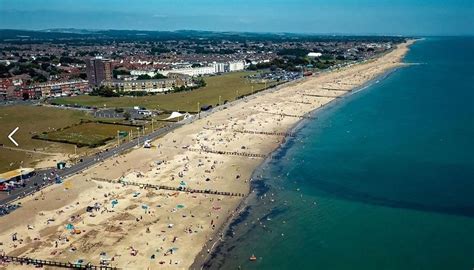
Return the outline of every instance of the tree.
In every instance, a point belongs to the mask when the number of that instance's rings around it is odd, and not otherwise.
[[[125,120],[129,120],[131,117],[131,115],[128,111],[123,114],[123,115],[125,119]]]
[[[155,79],[165,79],[168,78],[160,73],[156,73],[156,75],[152,78]]]
[[[120,95],[111,89],[111,88],[103,86],[101,86],[98,88],[93,90],[90,94],[90,95],[94,96],[111,97],[117,97]]]
[[[114,69],[113,72],[113,77],[116,78],[117,78],[118,75],[130,75],[130,72],[128,70],[120,69]]]
[[[170,50],[161,46],[162,47],[155,47],[150,50],[151,54],[158,55],[163,53],[167,53],[171,51]]]
[[[0,77],[8,77],[10,76],[9,72],[9,68],[5,65],[4,64],[0,64]]]
[[[149,75],[145,74],[143,75],[139,75],[137,78],[137,80],[147,80],[152,79]]]
[[[201,87],[205,87],[207,85],[204,79],[202,78],[198,78],[194,80],[195,83],[198,88]]]

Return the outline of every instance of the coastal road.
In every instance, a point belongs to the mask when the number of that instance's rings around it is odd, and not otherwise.
[[[26,196],[47,186],[55,183],[56,174],[62,179],[63,179],[83,171],[84,170],[94,166],[104,160],[120,154],[135,147],[142,147],[142,143],[146,140],[153,140],[187,123],[194,121],[193,118],[184,120],[177,123],[172,123],[168,126],[159,129],[149,134],[114,147],[106,149],[106,150],[91,156],[83,157],[81,162],[79,162],[69,167],[59,170],[53,168],[36,171],[36,173],[33,177],[29,178],[25,181],[25,186],[17,188],[7,193],[0,194],[0,207],[8,204],[22,197]],[[49,176],[50,180],[44,178]]]

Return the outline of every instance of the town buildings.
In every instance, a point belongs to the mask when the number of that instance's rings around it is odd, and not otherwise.
[[[103,84],[104,86],[109,87],[113,89],[117,92],[136,92],[138,91],[154,93],[167,92],[179,87],[191,87],[195,85],[191,77],[187,75],[175,73],[168,73],[168,78],[164,79],[135,80],[118,80],[116,79],[104,81]]]
[[[191,79],[138,80],[140,75],[147,75],[153,78],[159,73],[168,77],[173,73],[191,77],[211,75],[243,70],[250,66],[252,70],[259,69],[272,68],[270,77],[285,81],[289,74],[275,75],[275,67],[286,69],[304,66],[292,63],[294,58],[304,56],[301,60],[306,63],[305,67],[320,70],[336,65],[341,61],[357,61],[370,58],[391,48],[404,38],[390,37],[365,38],[361,37],[320,37],[276,35],[268,38],[224,34],[202,37],[200,32],[183,36],[178,33],[169,38],[165,36],[159,39],[124,36],[116,40],[103,39],[95,34],[80,39],[75,35],[69,39],[62,39],[52,42],[48,39],[25,42],[13,39],[0,42],[0,100],[62,96],[83,93],[103,85],[126,91],[134,91],[165,92],[175,87],[188,86],[193,84]],[[87,79],[88,88],[77,80]],[[278,60],[279,66],[272,61]],[[113,80],[114,77],[123,81]]]
[[[28,86],[20,82],[16,81],[12,81],[8,79],[2,79],[0,85],[0,100],[5,99],[11,100],[14,99],[36,99],[48,97],[52,97],[67,96],[75,94],[83,94],[88,92],[89,88],[88,81],[84,80],[78,80],[54,82],[39,83],[28,85]]]
[[[236,71],[244,70],[245,66],[245,61],[234,61],[230,62],[215,62],[207,66],[193,67],[189,65],[185,67],[178,68],[166,70],[161,70],[158,72],[166,76],[170,73],[176,73],[183,74],[191,76],[198,76],[214,74],[229,72]]]
[[[8,100],[16,98],[15,91],[20,89],[25,85],[22,79],[6,78],[2,79],[0,79],[0,100]]]
[[[112,61],[105,59],[101,57],[90,58],[86,63],[86,68],[87,76],[89,83],[90,87],[99,87],[103,81],[112,79]]]
[[[68,96],[74,94],[81,94],[86,93],[89,89],[88,81],[84,80],[70,80],[72,81],[54,82],[50,82],[35,84],[28,87],[28,89],[33,89],[36,97],[51,97]]]

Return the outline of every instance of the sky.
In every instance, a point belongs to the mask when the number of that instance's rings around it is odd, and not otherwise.
[[[419,35],[474,35],[474,0],[288,0],[284,1],[280,0],[0,0],[0,29],[29,29],[38,30],[56,28],[99,29],[162,30],[200,30],[254,32],[282,32],[328,34],[360,34]]]

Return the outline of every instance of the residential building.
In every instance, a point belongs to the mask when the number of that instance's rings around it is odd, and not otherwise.
[[[34,84],[27,87],[24,87],[16,91],[16,97],[24,99],[37,99],[43,97],[53,97],[66,96],[74,94],[82,94],[88,91],[89,89],[88,81],[84,80],[71,80],[73,81],[54,82],[50,82]]]
[[[7,100],[9,96],[9,91],[13,90],[15,88],[11,79],[1,79],[0,82],[0,100]]]
[[[177,73],[186,75],[191,76],[198,76],[211,74],[215,74],[215,68],[212,64],[212,66],[196,67],[194,68],[190,67],[175,69],[158,71],[162,74],[165,76],[170,73]]]
[[[191,76],[175,73],[167,73],[168,78],[164,79],[137,80],[116,80],[116,79],[105,81],[104,80],[103,85],[109,87],[113,89],[117,92],[130,92],[139,91],[150,92],[154,93],[171,91],[176,87],[190,87],[194,86]]]
[[[231,72],[236,71],[240,71],[245,69],[245,61],[233,61],[228,63],[229,67],[229,71]]]
[[[90,58],[86,63],[86,70],[89,83],[90,87],[96,87],[100,86],[103,81],[110,80],[112,79],[112,64],[111,60],[105,59],[101,57]]]
[[[17,93],[17,91],[21,90],[21,88],[25,86],[25,82],[23,79],[19,78],[3,78],[5,79],[0,79],[0,100],[10,100],[18,98]]]
[[[225,63],[215,63],[213,64],[214,68],[214,73],[222,73],[230,71],[228,69],[228,65]]]

